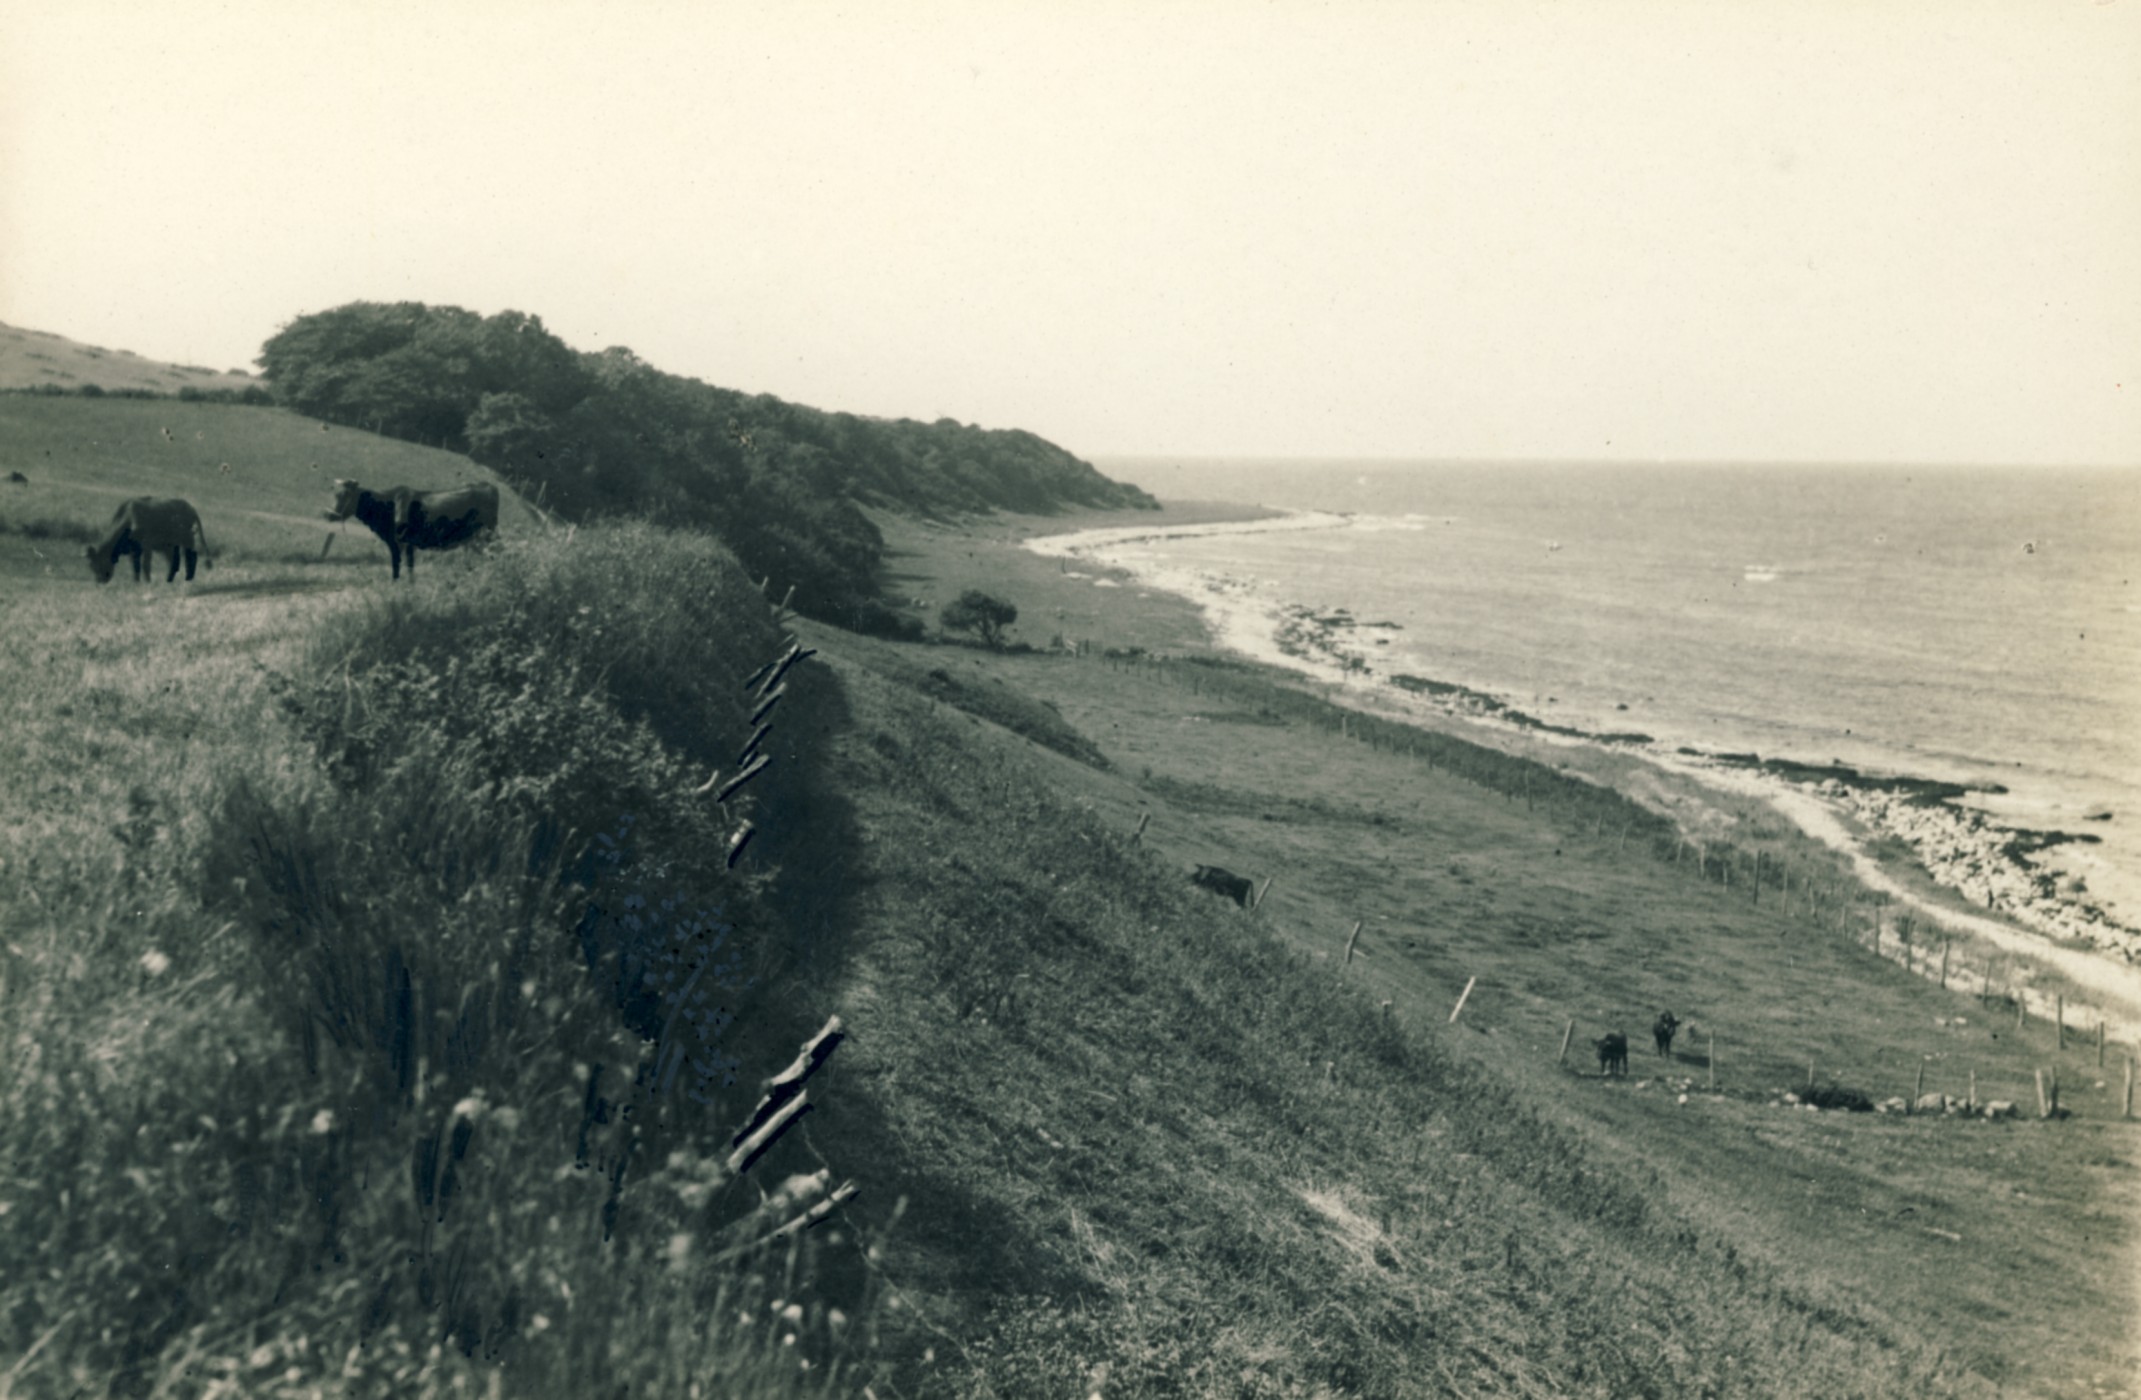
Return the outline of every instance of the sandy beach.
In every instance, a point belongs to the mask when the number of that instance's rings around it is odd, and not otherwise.
[[[1545,744],[1569,753],[1610,749],[1709,792],[1759,800],[1790,820],[1802,833],[1844,856],[1861,882],[1915,920],[1985,951],[1948,973],[1951,985],[2016,997],[2032,1015],[2051,1016],[2060,991],[2034,985],[2036,967],[2057,975],[2043,980],[2084,990],[2116,1035],[2141,1033],[2141,932],[2084,897],[2055,855],[2068,835],[2008,826],[1956,801],[1963,790],[1907,777],[1778,765],[1785,773],[1755,765],[1752,755],[1715,755],[1642,742],[1648,736],[1589,732],[1541,720],[1488,693],[1428,678],[1388,675],[1375,651],[1396,624],[1277,597],[1258,579],[1172,564],[1163,553],[1168,541],[1203,535],[1333,529],[1353,523],[1346,513],[1294,511],[1254,521],[1095,529],[1029,539],[1025,547],[1045,557],[1126,571],[1143,587],[1176,593],[1198,606],[1217,645],[1254,660],[1296,669],[1338,687],[1337,701],[1365,711],[1462,727],[1469,737],[1501,746]],[[1901,870],[1885,867],[1868,848],[1898,842],[1946,898],[1935,897]],[[1682,822],[1691,841],[1703,839],[1684,808],[1662,806],[1637,783],[1629,794]],[[1905,946],[1892,938],[1884,952],[1905,959]]]

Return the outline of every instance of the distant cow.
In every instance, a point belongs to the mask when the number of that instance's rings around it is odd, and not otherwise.
[[[405,552],[412,580],[416,550],[450,549],[495,531],[499,516],[499,498],[496,486],[486,483],[439,491],[417,491],[403,486],[376,493],[349,479],[337,479],[335,507],[326,514],[330,521],[344,521],[353,516],[373,531],[389,548],[393,579],[400,579]]]
[[[1598,1054],[1601,1075],[1614,1074],[1625,1075],[1627,1071],[1628,1051],[1626,1035],[1619,1032],[1615,1032],[1593,1042]]]
[[[197,561],[207,552],[204,529],[194,506],[182,499],[161,499],[143,496],[122,503],[112,517],[110,531],[102,541],[84,548],[97,583],[108,583],[113,576],[118,555],[131,555],[134,578],[139,583],[153,563],[149,556],[158,551],[167,551],[171,559],[165,582],[175,579],[182,555],[188,581],[195,577]]]
[[[1653,1032],[1657,1054],[1662,1057],[1670,1058],[1672,1042],[1681,1022],[1668,1010],[1661,1013],[1653,1025]]]
[[[1233,900],[1242,908],[1251,907],[1254,892],[1254,883],[1251,879],[1237,875],[1221,867],[1199,864],[1190,878],[1194,884]]]
[[[21,471],[10,471],[7,476],[6,481],[10,484],[28,485],[28,479]]]

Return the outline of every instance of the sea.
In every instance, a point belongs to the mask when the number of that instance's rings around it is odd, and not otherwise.
[[[2098,841],[2061,848],[2060,865],[2087,880],[2088,898],[2128,926],[2141,922],[2141,469],[1114,458],[1096,465],[1169,501],[1232,501],[1301,513],[1288,527],[1158,535],[1106,550],[1106,558],[1216,608],[1229,643],[1264,654],[1289,604],[1396,626],[1371,631],[1373,670],[1468,686],[1548,722],[1596,732],[1644,732],[1663,750],[1684,746],[1953,782],[1981,790],[1967,800],[2004,826],[2092,834]]]

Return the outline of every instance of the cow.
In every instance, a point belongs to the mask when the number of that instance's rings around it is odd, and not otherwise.
[[[1626,1074],[1628,1055],[1626,1034],[1615,1032],[1593,1042],[1598,1054],[1601,1075]]]
[[[328,520],[339,522],[354,516],[375,533],[389,548],[393,579],[400,579],[405,552],[412,580],[416,551],[452,548],[495,531],[500,513],[497,487],[484,483],[437,491],[418,491],[403,486],[376,493],[347,478],[336,480],[334,508],[325,514]]]
[[[197,562],[207,553],[205,534],[198,513],[190,503],[181,499],[161,499],[143,496],[124,501],[113,514],[110,529],[105,539],[84,549],[98,584],[108,583],[114,574],[116,558],[122,554],[130,555],[135,581],[143,581],[146,569],[154,568],[150,556],[157,551],[167,551],[171,559],[165,582],[175,580],[182,555],[187,581],[194,580]]]
[[[1254,892],[1254,882],[1220,867],[1199,864],[1190,878],[1195,885],[1234,900],[1241,908],[1251,908]]]
[[[1653,1027],[1653,1032],[1657,1054],[1661,1057],[1670,1058],[1672,1042],[1681,1022],[1668,1010],[1660,1013]]]
[[[19,471],[9,471],[6,480],[9,484],[22,485],[28,485],[28,478]]]

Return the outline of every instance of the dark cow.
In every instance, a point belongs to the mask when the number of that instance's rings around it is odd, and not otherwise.
[[[1598,1054],[1601,1075],[1616,1074],[1625,1075],[1627,1071],[1628,1051],[1626,1035],[1619,1032],[1615,1032],[1593,1042]]]
[[[1254,882],[1248,878],[1239,876],[1221,867],[1199,864],[1190,878],[1194,884],[1233,900],[1242,908],[1251,908],[1254,892]]]
[[[1670,1058],[1672,1042],[1681,1022],[1668,1010],[1661,1013],[1653,1025],[1653,1032],[1657,1053],[1661,1057]]]
[[[6,479],[9,484],[28,485],[28,479],[21,471],[10,471]]]
[[[130,555],[135,579],[139,583],[154,562],[148,557],[157,551],[167,551],[171,559],[165,582],[175,580],[182,555],[188,581],[195,578],[197,561],[208,552],[203,527],[195,508],[185,500],[138,497],[122,503],[112,517],[110,531],[103,541],[85,547],[85,553],[98,583],[110,582],[118,555]]]
[[[393,579],[401,577],[405,551],[412,580],[417,549],[437,550],[455,547],[495,531],[499,516],[499,498],[496,486],[486,483],[439,491],[418,491],[402,486],[378,493],[361,487],[355,480],[340,479],[335,482],[336,502],[326,519],[343,522],[353,516],[369,528],[389,547]]]

